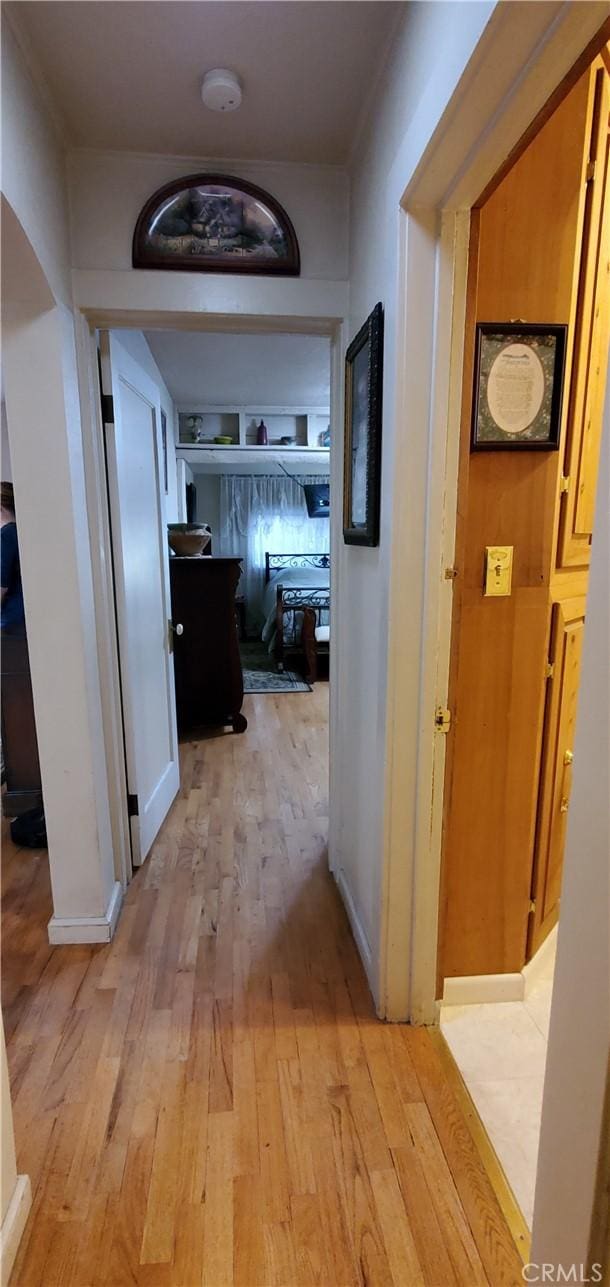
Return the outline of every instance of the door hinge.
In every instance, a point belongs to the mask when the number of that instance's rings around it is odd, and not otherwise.
[[[530,915],[535,914],[536,908],[536,900],[531,898],[529,902],[529,906],[528,910]]]
[[[139,803],[137,794],[128,793],[127,799],[128,813],[129,817],[139,816]]]
[[[590,160],[587,165],[586,174],[586,183],[591,182],[595,178],[596,168],[596,160]]]
[[[569,491],[570,481],[570,475],[561,475],[560,480],[560,484],[559,488],[560,494],[564,494]]]
[[[101,398],[102,414],[103,424],[114,424],[114,404],[112,395],[102,393]]]
[[[545,664],[544,673],[545,679],[549,679],[553,678],[554,674],[554,663],[548,660]]]
[[[446,580],[452,580],[458,577],[458,571],[457,567],[446,567],[444,571],[444,576]]]
[[[451,713],[449,709],[440,706],[436,708],[435,719],[435,726],[437,730],[447,734],[450,729],[451,723]]]

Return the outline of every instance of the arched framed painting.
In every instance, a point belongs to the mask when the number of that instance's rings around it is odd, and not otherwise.
[[[294,276],[300,273],[299,247],[291,221],[279,203],[267,193],[246,181],[228,176],[209,174],[199,174],[184,177],[165,186],[153,194],[140,213],[133,237],[133,267],[138,268],[185,271],[223,272]]]

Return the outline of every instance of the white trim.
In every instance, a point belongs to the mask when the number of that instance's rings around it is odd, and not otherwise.
[[[415,887],[410,1015],[413,1023],[432,1023],[434,1011],[442,841],[443,798],[447,736],[437,730],[434,722],[436,707],[447,705],[454,581],[445,577],[445,569],[453,566],[455,548],[464,339],[470,223],[470,211],[443,213],[437,255],[437,320],[434,341],[434,366],[430,420],[431,428],[428,468],[427,555],[429,573],[424,586],[422,629],[422,660],[415,832],[415,862],[422,872]]]
[[[373,958],[371,948],[364,927],[360,918],[345,875],[344,868],[335,873],[336,882],[343,900],[350,924],[362,961],[373,996],[375,996]]]
[[[3,1287],[7,1287],[20,1243],[32,1204],[32,1195],[30,1177],[26,1174],[19,1174],[16,1179],[15,1187],[2,1223],[0,1231],[0,1282]]]
[[[523,1001],[525,994],[525,982],[523,973],[495,974],[451,977],[444,980],[442,1007],[448,1006],[515,1001]]]
[[[75,310],[74,315],[86,493],[91,556],[104,741],[114,858],[114,876],[126,889],[132,874],[130,831],[127,809],[127,793],[117,636],[115,619],[109,508],[100,397],[96,339],[82,313]]]
[[[342,506],[341,502],[343,482],[343,443],[344,431],[343,420],[344,356],[346,345],[346,326],[339,323],[331,340],[330,371],[331,405],[330,411],[331,441],[329,466],[331,503],[330,522],[331,583],[330,588],[330,617],[336,622],[340,622],[341,606],[341,579],[337,573],[343,545],[342,536]],[[340,779],[340,764],[339,715],[347,696],[345,669],[338,665],[337,629],[335,631],[335,645],[329,655],[329,784],[328,860],[330,872],[335,873],[335,856],[341,852],[341,819],[338,808],[340,793],[335,785]]]
[[[81,395],[81,418],[85,443],[85,471],[90,523],[96,539],[91,541],[94,564],[94,592],[97,638],[103,642],[109,696],[116,708],[105,732],[109,784],[113,783],[113,824],[123,839],[129,836],[115,610],[111,575],[112,559],[105,466],[102,470],[103,433],[98,397]],[[97,321],[110,331],[153,329],[233,331],[253,333],[282,332],[329,336],[331,340],[331,433],[330,468],[335,495],[341,495],[343,466],[343,360],[345,348],[345,316],[313,310],[311,314],[218,314],[198,312],[109,308]],[[95,311],[74,305],[78,336],[79,382],[84,391],[97,389],[97,354],[92,332]],[[104,934],[104,917],[97,923],[51,922],[48,932],[52,942],[109,941],[110,935]],[[342,682],[335,648],[330,657],[330,724],[331,766],[338,739],[339,686]],[[331,767],[329,799],[329,869],[333,870],[334,856],[339,850],[341,827]],[[336,551],[341,542],[342,524],[340,504],[331,510],[331,549]],[[179,506],[184,507],[181,487],[187,462],[177,457]],[[337,615],[338,577],[333,577],[331,588],[331,610]],[[126,882],[131,876],[131,859],[128,873],[116,872]],[[344,282],[343,297],[346,309],[347,291]]]
[[[113,939],[123,900],[123,890],[120,882],[115,880],[106,912],[102,917],[52,917],[48,924],[48,937],[51,945],[98,943],[108,943]]]
[[[530,961],[525,964],[522,973],[524,980],[524,997],[528,997],[541,978],[546,977],[553,971],[557,948],[558,925],[555,925]]]
[[[521,972],[449,977],[444,980],[442,1006],[454,1005],[477,1004],[489,1002],[522,1001],[527,998],[540,980],[549,974],[549,967],[554,962],[557,945],[557,926],[555,926],[542,944],[533,958],[526,964]]]

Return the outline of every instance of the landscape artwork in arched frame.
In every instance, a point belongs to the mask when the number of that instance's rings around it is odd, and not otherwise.
[[[291,221],[279,203],[271,195],[243,180],[227,176],[201,174],[184,177],[158,190],[147,202],[139,216],[133,237],[133,264],[134,268],[294,276],[300,273],[299,247]]]

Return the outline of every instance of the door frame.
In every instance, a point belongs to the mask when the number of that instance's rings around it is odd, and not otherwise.
[[[331,486],[339,496],[343,474],[343,355],[345,343],[345,319],[329,316],[312,317],[172,312],[117,309],[100,311],[75,307],[74,312],[87,506],[91,545],[98,657],[103,716],[103,728],[116,878],[125,890],[133,875],[121,691],[121,678],[111,532],[109,494],[98,368],[96,331],[159,330],[241,333],[296,333],[328,337],[331,344],[331,435],[330,466]],[[340,673],[337,663],[337,650],[330,650],[330,765],[333,740],[338,718]],[[340,505],[331,506],[330,538],[331,556],[342,535]],[[329,852],[335,851],[333,839],[340,825],[333,804],[332,775],[330,771]],[[331,611],[337,620],[341,610],[339,585],[335,577],[331,583]]]
[[[437,1018],[436,978],[444,792],[445,734],[435,727],[435,714],[448,700],[464,339],[471,211],[530,140],[610,37],[609,5],[549,6],[522,10],[519,44],[507,29],[511,6],[497,5],[481,40],[478,52],[414,176],[400,183],[400,153],[390,179],[396,189],[399,239],[396,396],[394,410],[396,424],[388,658],[388,718],[382,882],[379,1015],[389,1020],[431,1025]],[[497,83],[496,69],[503,66],[503,85]],[[412,632],[413,618],[422,620],[419,632]],[[410,432],[403,431],[407,406]]]

